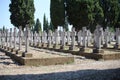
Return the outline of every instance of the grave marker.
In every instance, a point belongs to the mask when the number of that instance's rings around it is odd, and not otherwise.
[[[72,42],[71,43],[71,47],[70,45],[69,50],[73,50],[75,47],[75,39],[76,33],[75,28],[72,28],[71,37]]]

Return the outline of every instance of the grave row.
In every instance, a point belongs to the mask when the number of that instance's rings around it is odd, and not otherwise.
[[[60,49],[64,49],[66,47],[64,46],[69,46],[69,50],[74,50],[75,46],[78,46],[80,52],[81,51],[85,51],[89,46],[93,45],[93,51],[94,53],[98,53],[102,51],[101,47],[107,48],[113,42],[115,43],[114,47],[115,49],[119,49],[120,41],[120,31],[117,27],[115,32],[110,32],[108,26],[104,31],[103,28],[99,25],[97,25],[95,30],[93,34],[85,27],[81,28],[83,29],[76,32],[74,27],[73,29],[72,27],[72,31],[65,31],[63,28],[63,31],[54,30],[56,31],[54,32],[53,33],[50,29],[48,32],[48,33],[44,31],[39,33],[35,32],[34,33],[30,30],[28,24],[25,31],[22,31],[22,27],[20,25],[19,30],[18,32],[15,27],[13,32],[11,27],[10,30],[6,29],[5,31],[0,31],[0,45],[2,48],[4,47],[17,49],[17,47],[20,51],[23,43],[25,46],[25,52],[28,52],[29,50],[29,46],[35,45],[33,46],[43,45],[41,46],[47,45],[47,47],[50,47],[55,48],[59,45],[60,45]],[[18,44],[18,48],[17,46]]]

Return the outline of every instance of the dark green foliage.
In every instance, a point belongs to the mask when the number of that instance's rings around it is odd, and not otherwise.
[[[99,24],[102,25],[104,19],[104,15],[103,10],[99,3],[99,0],[94,0],[94,15],[95,13],[94,18],[95,16],[94,21],[95,24]]]
[[[41,30],[42,32],[41,28],[41,24],[38,18],[37,17],[36,23],[34,27],[34,32],[35,30],[38,34]]]
[[[43,22],[43,30],[47,32],[48,32],[49,28],[49,24],[47,19],[46,18],[45,14],[44,13]]]
[[[81,29],[83,26],[87,26],[94,22],[94,17],[93,13],[94,7],[94,1],[92,0],[66,0],[67,4],[66,11],[67,9],[68,22],[73,25],[76,29],[77,30]]]
[[[115,23],[115,28],[120,28],[120,13],[119,11],[119,15],[116,25]]]
[[[111,26],[115,26],[115,24],[116,24],[118,20],[119,12],[120,9],[118,8],[120,8],[118,0],[100,0],[100,2],[104,12],[104,24],[103,22],[104,27],[108,26],[113,27]]]
[[[34,32],[34,27],[35,25],[31,27],[31,31]]]
[[[68,19],[69,23],[73,25],[76,29],[77,30],[81,29],[84,26],[88,26],[88,28],[91,28],[89,29],[94,30],[96,24],[98,24],[103,25],[104,29],[106,26],[114,27],[112,26],[118,26],[120,23],[120,16],[119,18],[120,14],[119,15],[120,11],[120,4],[118,0],[66,0],[67,6],[66,8],[67,12]]]
[[[63,26],[65,23],[65,9],[64,0],[51,0],[50,9],[50,13],[51,21],[55,28],[55,29],[59,26]]]
[[[98,24],[102,25],[104,20],[104,15],[102,7],[100,5],[99,0],[94,0],[94,9],[92,15],[93,13],[94,22],[89,25],[89,29],[91,30],[92,33],[95,29],[97,24]]]
[[[65,23],[63,27],[67,32],[69,30],[68,27],[67,15],[65,18]]]
[[[2,31],[1,27],[0,30],[1,31]]]
[[[119,13],[117,23],[115,24],[115,28],[120,28],[120,0],[119,1]]]
[[[34,23],[34,14],[35,10],[34,5],[34,0],[11,0],[11,4],[9,5],[10,9],[9,10],[11,13],[10,19],[12,24],[17,27],[22,26],[22,29],[24,29],[27,23],[28,24],[32,26]]]
[[[49,30],[54,31],[55,30],[53,25],[51,21],[49,25]]]
[[[66,24],[62,27],[67,31],[69,30],[68,27],[68,23],[64,23]]]
[[[5,27],[4,25],[2,31],[4,32],[5,31]]]

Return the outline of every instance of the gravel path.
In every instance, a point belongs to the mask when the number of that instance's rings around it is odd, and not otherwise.
[[[58,65],[44,66],[22,66],[13,61],[7,56],[4,53],[0,52],[0,80],[120,80],[120,60],[116,60],[102,61],[97,61],[90,59],[85,59],[84,57],[76,56],[75,57],[75,63],[62,65]],[[45,51],[44,49],[43,51]]]

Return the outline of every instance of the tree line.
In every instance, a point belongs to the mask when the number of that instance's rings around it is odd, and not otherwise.
[[[11,22],[15,27],[19,28],[19,26],[22,26],[22,30],[24,30],[24,28],[25,28],[28,23],[29,25],[29,26],[34,33],[36,30],[37,33],[41,31],[42,31],[41,24],[40,20],[37,18],[35,22],[34,19],[34,12],[35,14],[34,0],[11,0],[11,3],[9,5],[9,10],[11,14],[10,17]],[[51,22],[52,21],[48,22],[48,21],[44,13],[43,22],[43,30],[46,31],[50,30],[50,28],[53,32],[54,30],[54,28]]]
[[[120,0],[51,0],[50,10],[51,20],[53,24],[55,27],[56,28],[58,27],[56,26],[61,26],[62,24],[62,27],[65,23],[65,17],[67,17],[67,20],[69,24],[74,25],[72,26],[76,28],[76,30],[80,30],[81,28],[85,26],[91,30],[92,31],[94,30],[96,25],[98,24],[102,26],[104,28],[106,28],[108,26],[111,28],[115,28],[120,26]]]
[[[96,25],[98,24],[105,28],[108,26],[113,29],[120,26],[120,0],[51,0],[50,5],[50,16],[51,20],[49,23],[45,15],[44,13],[43,22],[43,30],[47,31],[51,29],[53,31],[59,26],[61,26],[67,30],[68,30],[68,24],[73,25],[73,27],[75,27],[77,31],[81,29],[81,28],[85,26],[92,31],[94,30]],[[34,0],[11,0],[11,2],[9,6],[10,7],[9,10],[11,12],[10,19],[12,24],[16,27],[22,26],[22,29],[24,29],[27,23],[28,24],[29,24],[33,31],[37,31],[37,32],[41,31],[41,23],[39,19],[38,18],[35,22],[34,19],[34,14],[35,10],[34,5]]]
[[[44,13],[43,22],[43,30],[47,32],[48,32],[48,30],[54,31],[54,28],[52,23],[50,22],[52,21],[48,22],[48,21],[45,14]],[[33,27],[32,26],[32,31],[35,32],[36,31],[38,33],[42,31],[42,28],[40,20],[37,18],[35,23]]]

